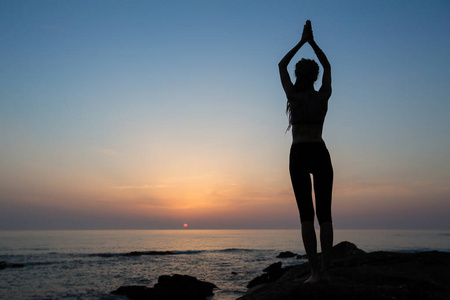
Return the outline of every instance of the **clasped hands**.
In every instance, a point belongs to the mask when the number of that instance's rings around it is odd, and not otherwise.
[[[310,20],[307,20],[303,28],[303,32],[302,34],[301,41],[304,43],[309,42],[314,40],[312,29],[311,22]]]

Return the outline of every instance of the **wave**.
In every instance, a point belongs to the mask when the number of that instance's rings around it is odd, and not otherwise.
[[[127,258],[145,256],[161,256],[184,255],[195,255],[207,253],[216,254],[228,254],[259,251],[271,251],[269,250],[234,248],[228,248],[224,249],[198,250],[181,250],[159,251],[152,250],[148,251],[136,251],[117,253],[69,253],[49,252],[45,254],[35,255],[31,261],[28,256],[23,254],[2,256],[0,254],[0,269],[4,268],[19,267],[31,267],[47,265],[62,264],[70,262],[83,262],[83,258],[90,257],[109,258],[121,258],[119,257]]]
[[[121,256],[125,257],[144,256],[158,256],[169,255],[190,254],[195,254],[203,252],[204,251],[194,251],[189,250],[185,251],[135,251],[123,253],[103,253],[89,254],[89,256],[95,256],[108,258],[109,257],[117,257]]]
[[[256,249],[252,249],[236,248],[230,248],[226,249],[216,250],[211,250],[211,252],[222,252],[226,253],[235,252],[250,252],[257,251]],[[263,250],[258,250],[261,251]]]
[[[26,266],[36,266],[47,265],[58,264],[62,262],[56,261],[54,262],[28,262],[23,265]]]
[[[147,256],[152,256],[175,255],[190,255],[204,253],[222,253],[243,252],[247,252],[256,251],[256,249],[249,249],[231,248],[226,249],[210,250],[181,250],[159,251],[134,251],[123,253],[101,253],[89,254],[89,256],[94,256],[107,258],[112,257],[126,257]]]
[[[202,253],[207,251],[201,250],[185,250],[183,251],[170,251],[174,254],[197,254]]]

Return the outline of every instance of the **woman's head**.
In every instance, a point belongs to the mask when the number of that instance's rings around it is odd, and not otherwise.
[[[296,79],[297,77],[297,82],[301,84],[302,87],[308,87],[314,83],[317,80],[319,72],[319,67],[317,63],[313,60],[309,59],[305,59],[303,58],[296,64],[295,71]]]

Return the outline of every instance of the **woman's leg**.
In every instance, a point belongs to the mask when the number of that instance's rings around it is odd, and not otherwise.
[[[302,227],[302,238],[304,246],[311,268],[311,275],[309,279],[304,282],[306,283],[314,283],[319,282],[321,278],[319,270],[319,266],[317,256],[317,240],[314,225],[314,221],[305,221],[301,223]]]
[[[322,253],[322,276],[324,280],[329,281],[330,277],[329,271],[331,262],[333,239],[333,229],[331,211],[332,192],[333,180],[333,171],[330,156],[327,149],[323,147],[323,151],[319,152],[321,155],[316,172],[314,172],[314,189],[316,201],[316,209],[320,227],[320,238]]]
[[[320,278],[319,267],[317,256],[317,240],[314,225],[314,210],[312,196],[311,178],[308,172],[303,174],[297,174],[291,177],[292,182],[297,203],[300,214],[302,238],[304,246],[311,268],[311,277],[305,282],[312,283],[318,282]]]
[[[304,154],[305,146],[301,147],[295,147],[291,148],[290,165],[290,171],[291,179],[300,215],[302,230],[302,238],[304,246],[311,268],[311,277],[305,282],[312,283],[318,282],[320,278],[319,266],[317,256],[317,240],[314,228],[314,210],[312,196],[312,189],[311,178],[306,166],[307,166],[308,155]]]
[[[332,256],[333,234],[333,227],[332,222],[325,222],[320,225],[320,239],[322,251],[322,271],[321,269],[322,276],[322,280],[330,281],[330,267]]]

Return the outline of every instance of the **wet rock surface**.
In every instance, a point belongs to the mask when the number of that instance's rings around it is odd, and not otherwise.
[[[310,276],[309,263],[292,267],[282,268],[280,264],[266,270],[265,281],[261,277],[258,282],[254,282],[246,295],[242,296],[238,300],[256,300],[323,299],[351,300],[350,299],[386,300],[434,299],[439,300],[450,299],[450,253],[434,251],[413,253],[381,252],[366,253],[350,242],[343,242],[333,247],[334,258],[332,269],[331,283],[304,284],[305,280]],[[279,277],[274,280],[269,279],[274,278],[275,274]]]

